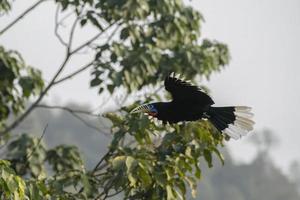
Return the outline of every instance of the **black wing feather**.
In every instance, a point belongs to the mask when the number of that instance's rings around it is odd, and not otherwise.
[[[165,80],[164,84],[167,91],[171,93],[174,102],[188,102],[193,103],[191,102],[196,102],[202,105],[210,105],[214,104],[214,103],[210,96],[209,96],[205,93],[198,87],[191,84],[190,83],[180,79],[173,76],[167,76]]]

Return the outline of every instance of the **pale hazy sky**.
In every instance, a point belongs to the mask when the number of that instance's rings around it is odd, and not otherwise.
[[[204,37],[221,41],[228,44],[232,58],[230,64],[220,73],[213,75],[207,83],[209,87],[217,105],[248,105],[253,107],[257,131],[267,127],[272,130],[280,140],[280,144],[272,152],[272,159],[287,172],[290,161],[300,160],[299,151],[300,132],[297,127],[300,122],[300,67],[300,0],[225,0],[200,0],[190,2],[203,14],[206,22],[202,26],[202,32]],[[41,69],[45,78],[49,80],[56,70],[64,55],[64,50],[53,34],[55,6],[49,2],[39,7],[5,35],[0,37],[0,43],[11,49],[15,49],[21,52],[27,63]],[[89,72],[87,71],[79,77],[63,84],[62,89],[54,88],[46,98],[54,104],[63,104],[69,101],[88,104],[95,108],[101,100],[97,95],[97,90],[89,90]],[[227,144],[237,159],[241,161],[249,161],[255,153],[254,147],[248,144],[249,137],[238,141],[231,141]],[[0,17],[0,28],[34,1],[30,0],[24,1],[18,0],[14,5],[14,11],[7,17]],[[83,63],[84,55],[72,61],[65,73],[72,71]],[[90,36],[91,32],[80,33],[76,40],[81,41]]]

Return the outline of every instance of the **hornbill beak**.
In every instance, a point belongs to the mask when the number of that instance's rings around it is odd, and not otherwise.
[[[151,112],[151,109],[149,105],[147,104],[143,104],[145,105],[141,105],[135,108],[130,112],[131,114],[134,113],[142,113],[140,112],[149,113]]]

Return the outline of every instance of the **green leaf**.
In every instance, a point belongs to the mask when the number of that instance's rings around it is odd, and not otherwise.
[[[127,156],[126,161],[127,172],[130,173],[133,169],[134,171],[134,169],[137,165],[137,161],[131,156]]]
[[[120,34],[120,38],[123,40],[126,40],[128,38],[129,34],[129,29],[130,28],[127,27],[123,28]]]
[[[222,164],[223,166],[225,163],[225,161],[223,156],[219,150],[217,148],[213,147],[212,150],[218,157],[220,161]]]
[[[31,94],[34,87],[34,85],[33,80],[29,77],[22,77],[21,79],[20,77],[19,83],[22,88],[23,92],[23,94],[25,97],[29,97]]]
[[[119,156],[115,157],[112,161],[112,166],[114,170],[118,170],[123,169],[123,168],[125,165],[126,156]]]
[[[92,188],[90,183],[89,180],[88,176],[86,174],[82,173],[81,176],[81,181],[83,186],[83,190],[86,195],[86,196],[90,196],[91,192],[92,192]]]
[[[145,187],[146,187],[150,186],[152,182],[152,178],[151,177],[144,168],[139,167],[138,170],[138,175],[141,181]]]
[[[87,23],[87,19],[85,18],[81,20],[80,23],[81,27],[82,27]]]
[[[192,191],[192,197],[195,198],[196,198],[197,192],[197,186],[196,181],[193,177],[187,176],[186,175],[185,179],[188,183]]]
[[[137,182],[137,180],[133,175],[133,173],[128,173],[128,179],[130,183],[130,186],[135,187]]]
[[[97,77],[95,78],[90,82],[90,86],[93,87],[100,85],[102,82],[102,80]]]
[[[207,149],[204,149],[203,154],[204,152],[204,157],[210,169],[213,165],[212,164],[212,158],[211,151]]]
[[[166,186],[167,194],[167,200],[176,200],[176,197],[172,188],[170,185],[168,185]]]

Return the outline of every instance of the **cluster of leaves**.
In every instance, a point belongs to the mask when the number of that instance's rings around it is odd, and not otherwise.
[[[214,152],[223,164],[223,158],[217,147],[222,145],[223,137],[206,121],[195,122],[164,126],[150,120],[146,116],[132,115],[128,114],[131,108],[124,108],[118,113],[109,113],[105,115],[113,124],[111,129],[113,136],[108,152],[103,159],[103,163],[90,173],[86,171],[77,147],[63,145],[47,150],[40,139],[24,134],[10,143],[7,148],[8,152],[7,157],[10,163],[3,161],[12,178],[3,178],[1,185],[2,197],[12,198],[19,194],[32,199],[49,199],[55,197],[59,199],[93,199],[97,197],[106,198],[122,192],[125,199],[185,199],[186,193],[190,188],[194,197],[196,193],[197,179],[201,178],[200,162],[204,161],[212,168]],[[23,181],[19,176],[27,177]],[[50,176],[46,173],[53,174]]]
[[[74,187],[84,187],[84,191],[80,194],[77,194],[78,198],[82,199],[86,199],[89,189],[89,176],[85,169],[81,156],[77,148],[73,146],[60,145],[52,149],[47,150],[38,138],[32,137],[27,134],[22,134],[22,135],[10,143],[7,148],[7,160],[0,160],[0,172],[1,176],[0,183],[0,199],[23,199],[26,197],[33,200],[48,199],[54,198],[61,199],[75,199]],[[51,176],[47,175],[47,173],[54,174]],[[20,177],[27,177],[23,179]],[[47,166],[48,170],[45,170]]]
[[[201,179],[200,158],[203,157],[206,161],[209,167],[212,167],[212,154],[215,153],[223,163],[223,158],[216,146],[222,146],[223,136],[217,132],[207,121],[196,122],[192,123],[171,125],[166,129],[161,125],[152,122],[145,116],[141,118],[140,116],[128,115],[129,108],[123,108],[122,114],[110,113],[105,115],[113,122],[112,131],[114,137],[110,146],[108,162],[108,166],[105,174],[104,172],[99,181],[103,183],[104,193],[108,194],[112,191],[123,191],[126,199],[185,199],[186,187],[188,184],[194,197],[196,193],[197,178]]]
[[[208,77],[213,71],[217,71],[229,62],[229,53],[226,45],[216,41],[211,41],[207,39],[199,42],[201,23],[204,20],[201,14],[191,7],[184,5],[183,1],[179,0],[170,1],[168,0],[122,0],[118,1],[114,0],[101,0],[97,1],[89,0],[56,0],[62,5],[63,9],[74,8],[78,11],[77,13],[80,17],[82,28],[88,24],[92,24],[101,31],[111,27],[115,27],[117,32],[109,31],[110,34],[114,34],[114,39],[109,43],[105,43],[100,45],[95,48],[96,52],[95,58],[96,62],[93,74],[94,77],[91,83],[91,87],[99,87],[99,94],[106,89],[112,94],[119,87],[126,88],[129,93],[140,89],[146,85],[155,85],[171,72],[176,72],[184,75],[189,79],[194,79],[197,74]],[[148,74],[142,78],[141,74]]]
[[[15,172],[10,167],[9,162],[4,160],[0,160],[0,175],[1,173],[0,180],[0,195],[1,199],[24,199],[25,195],[25,183],[23,179],[19,176],[17,176]]]
[[[0,109],[0,130],[4,128],[6,120],[10,114],[17,114],[24,109],[25,104],[29,97],[36,95],[43,89],[44,83],[40,71],[33,68],[25,65],[24,61],[18,53],[14,51],[8,51],[4,49],[4,47],[0,46]]]
[[[11,1],[9,0],[1,0],[0,5],[0,14],[7,13],[11,8]]]
[[[202,17],[200,13],[190,7],[184,6],[181,1],[139,1],[131,0],[129,1],[100,1],[94,8],[101,8],[98,14],[110,24],[117,22],[122,29],[119,32],[119,40],[114,41],[111,45],[106,44],[98,47],[100,50],[96,56],[97,64],[93,73],[95,76],[92,86],[96,86],[107,87],[111,93],[118,87],[125,87],[130,92],[141,89],[146,83],[156,85],[158,81],[162,80],[172,71],[183,74],[189,79],[193,79],[197,73],[208,77],[212,72],[217,70],[228,63],[229,54],[226,45],[215,41],[205,40],[200,45],[198,40],[200,33],[200,24]],[[141,74],[148,74],[142,78]],[[104,60],[102,55],[107,56]]]

